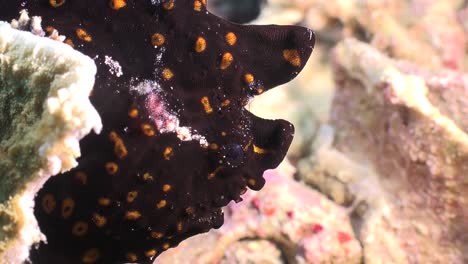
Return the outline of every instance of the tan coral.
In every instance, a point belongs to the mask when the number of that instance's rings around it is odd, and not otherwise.
[[[360,237],[365,249],[365,263],[466,263],[468,257],[466,253],[468,220],[468,184],[468,122],[466,118],[468,98],[468,76],[462,73],[449,71],[432,72],[408,63],[391,60],[370,46],[354,40],[345,40],[336,47],[333,58],[337,87],[337,92],[334,99],[332,115],[337,134],[336,146],[350,157],[363,163],[369,163],[380,175],[373,184],[356,191],[368,194],[369,210],[364,215]],[[369,187],[375,193],[369,193]]]
[[[0,21],[0,105],[9,107],[1,111],[0,118],[2,125],[0,129],[0,183],[2,190],[0,197],[0,226],[4,231],[0,243],[0,258],[5,263],[20,263],[27,258],[30,244],[43,239],[33,214],[34,196],[46,180],[51,176],[76,166],[76,159],[80,154],[78,141],[92,130],[99,132],[102,125],[98,114],[89,101],[88,96],[93,86],[96,69],[93,61],[65,44],[25,32],[12,29],[9,24]]]

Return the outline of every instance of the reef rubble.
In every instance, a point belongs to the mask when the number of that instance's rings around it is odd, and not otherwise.
[[[372,195],[366,198],[368,209],[364,215],[359,235],[364,247],[366,263],[380,263],[389,261],[395,263],[466,263],[468,239],[468,210],[468,121],[468,74],[449,70],[433,71],[402,61],[393,60],[383,55],[370,46],[348,38],[335,48],[332,59],[337,88],[333,103],[331,123],[336,127],[335,147],[356,161],[367,162],[376,170],[378,177],[371,187]],[[366,190],[360,189],[356,192],[365,196]]]
[[[225,225],[218,230],[214,230],[206,234],[189,239],[182,243],[178,247],[163,254],[154,264],[173,263],[184,263],[188,260],[192,263],[261,263],[261,261],[268,263],[361,263],[362,253],[360,244],[354,236],[346,210],[329,200],[321,194],[294,180],[293,175],[295,170],[292,166],[285,163],[279,169],[267,171],[264,175],[268,183],[261,192],[255,192],[249,191],[245,194],[243,203],[237,204],[231,204],[225,208]],[[245,255],[241,252],[250,253]]]

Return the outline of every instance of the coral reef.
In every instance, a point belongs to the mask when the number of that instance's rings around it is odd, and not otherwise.
[[[284,157],[292,139],[293,126],[285,120],[267,120],[256,117],[244,108],[251,98],[294,78],[305,65],[314,46],[314,35],[309,29],[292,26],[242,26],[220,19],[206,11],[206,1],[179,0],[153,1],[51,1],[41,0],[24,2],[19,0],[0,5],[0,19],[8,21],[16,17],[20,10],[27,9],[31,16],[40,16],[42,20],[35,20],[35,32],[64,42],[94,59],[97,67],[96,82],[90,98],[102,118],[103,130],[101,134],[91,133],[80,142],[82,155],[76,168],[50,179],[39,192],[36,198],[35,214],[48,242],[31,249],[31,262],[36,263],[102,263],[127,262],[150,263],[157,255],[188,237],[221,226],[223,219],[222,207],[232,200],[238,201],[247,188],[258,190],[264,186],[263,171],[277,166]],[[37,28],[37,21],[41,21],[44,27],[43,32]]]
[[[468,195],[467,177],[468,173],[468,125],[466,117],[468,101],[468,74],[447,70],[435,72],[414,65],[407,62],[391,60],[368,45],[349,39],[339,44],[335,49],[333,58],[337,87],[337,92],[333,101],[332,122],[337,129],[336,147],[357,161],[369,161],[378,173],[378,177],[371,186],[373,193],[366,198],[369,210],[364,214],[360,237],[364,245],[366,263],[465,263],[468,259],[466,253],[468,222]],[[364,196],[367,191],[362,189],[357,192]],[[367,177],[358,181],[370,181]]]
[[[246,1],[214,0],[207,4],[205,0],[144,1],[131,0],[39,1],[6,1],[0,1],[0,20],[12,21],[25,6],[33,17],[30,21],[23,12],[19,20],[11,23],[13,27],[68,44],[93,58],[97,65],[97,82],[91,99],[104,120],[104,134],[90,136],[81,142],[83,157],[78,168],[50,181],[38,197],[36,211],[40,223],[54,221],[46,234],[60,243],[63,233],[74,237],[72,242],[64,242],[63,247],[73,247],[76,258],[89,263],[115,258],[117,262],[148,262],[158,253],[157,263],[468,263],[467,212],[467,132],[468,78],[465,72],[468,68],[468,8],[465,0],[364,1],[356,0],[258,0]],[[315,28],[320,41],[313,51],[316,59],[306,62],[314,41],[311,32],[299,27],[239,26],[220,20],[206,11],[206,7],[231,20],[246,22],[254,18],[260,9],[260,15],[254,24],[294,24]],[[60,255],[52,251],[63,248],[57,243],[32,251],[35,262],[54,256],[56,262],[63,262]],[[260,194],[245,189],[258,189],[264,185],[263,170],[277,166],[290,144],[288,158],[291,163],[283,162],[277,170],[265,172],[266,185]],[[185,240],[175,247],[182,239],[220,225],[222,217],[226,218],[224,227]],[[297,128],[291,144],[292,127],[284,121],[265,121],[254,117],[289,120]],[[267,90],[296,76],[301,69],[301,75],[281,89]],[[96,234],[104,232],[110,239],[103,244]],[[10,250],[9,256],[25,256],[24,246],[20,255]],[[222,216],[220,208],[232,200],[238,202],[227,205]],[[111,248],[122,253],[109,257]],[[37,230],[31,230],[35,240],[40,239]],[[131,245],[126,242],[129,237],[139,241]]]
[[[281,170],[272,170],[265,173],[267,184],[261,192],[254,192],[248,191],[244,196],[244,202],[240,204],[230,204],[226,209],[226,221],[224,226],[207,234],[186,240],[178,247],[164,253],[155,263],[187,263],[187,259],[192,263],[259,263],[263,260],[267,263],[361,263],[361,248],[359,242],[353,237],[353,233],[346,211],[315,191],[311,190],[304,185],[295,181],[292,177],[295,169],[286,169],[284,165]],[[250,252],[244,256],[240,252]],[[261,253],[257,250],[268,250]]]
[[[90,103],[88,96],[93,86],[96,67],[92,60],[62,43],[13,29],[6,23],[0,22],[0,104],[2,108],[0,112],[0,176],[0,227],[2,231],[0,245],[0,259],[7,263],[20,263],[27,258],[30,244],[40,241],[41,235],[33,211],[33,196],[50,176],[70,169],[78,164],[75,160],[80,154],[78,141],[92,130],[99,132],[102,126],[99,115]]]

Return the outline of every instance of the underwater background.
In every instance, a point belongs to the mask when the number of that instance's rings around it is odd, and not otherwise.
[[[134,39],[147,24],[146,17],[117,16],[116,23],[101,32],[129,32],[125,44],[113,46],[118,38],[97,38],[86,22],[80,24],[79,31],[68,25],[81,17],[56,17],[57,32],[47,27],[48,19],[37,28],[31,10],[26,22],[17,16],[10,18],[13,2],[21,6],[32,4],[34,10],[44,10],[34,1],[0,1],[0,21],[6,20],[12,27],[63,42],[76,50],[36,44],[33,40],[10,32],[9,26],[0,25],[0,224],[4,230],[0,238],[2,263],[48,263],[221,263],[225,264],[326,263],[468,263],[468,0],[215,0],[190,2],[190,9],[210,13],[235,23],[251,25],[283,25],[288,27],[239,28],[210,16],[197,20],[183,12],[172,18],[158,13],[158,19],[171,33],[150,36],[146,41],[157,48],[153,62],[145,64],[139,62],[150,53]],[[230,31],[218,41],[210,34],[194,35],[199,28],[217,23]],[[111,0],[111,13],[131,7],[138,11],[137,1]],[[98,197],[99,206],[105,207],[119,199],[136,207],[117,204],[114,209],[80,209],[79,203],[93,206]],[[163,144],[130,137],[137,132],[149,136],[160,136]],[[177,8],[177,1],[151,0],[168,11]],[[149,215],[146,201],[155,198],[157,209],[169,210]],[[112,226],[112,242],[98,235],[107,226]],[[71,2],[50,0],[41,2],[60,8]],[[93,181],[93,173],[115,178],[110,185],[105,178]],[[194,51],[188,55],[182,52],[194,38]],[[71,243],[62,243],[64,230],[70,230]],[[124,98],[122,78],[133,94]],[[38,226],[53,243],[46,247]],[[155,181],[159,191],[139,185]],[[100,131],[109,146],[92,137]],[[214,55],[212,47],[234,51]],[[191,175],[205,172],[209,176],[201,181]],[[202,115],[219,114],[214,120],[205,121]],[[129,129],[128,136],[108,127]],[[159,76],[158,83],[146,82],[153,74]],[[147,153],[161,153],[156,163]],[[65,173],[52,179],[40,190],[50,175]],[[87,215],[90,223],[74,220]],[[142,164],[148,172],[133,171]],[[207,92],[213,87],[226,89],[219,92]],[[114,89],[120,91],[110,96],[104,92]],[[107,90],[92,89],[94,84],[101,85]],[[65,251],[76,257],[68,262]],[[132,224],[123,227],[119,217]],[[84,191],[80,186],[89,184],[93,188]],[[136,174],[138,184],[127,178]],[[192,194],[186,198],[178,188]],[[123,251],[111,257],[116,247]],[[122,161],[127,155],[133,158],[126,163]],[[96,42],[111,45],[99,48]],[[198,61],[197,54],[208,54]],[[196,68],[207,69],[196,74]],[[164,31],[155,26],[152,31]],[[126,22],[135,19],[135,25]]]

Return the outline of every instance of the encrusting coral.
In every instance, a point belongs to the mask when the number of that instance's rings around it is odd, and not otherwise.
[[[276,169],[265,172],[264,176],[267,181],[266,187],[259,192],[248,191],[243,197],[245,202],[238,204],[230,204],[225,208],[226,215],[225,224],[220,229],[211,231],[205,234],[185,240],[175,249],[165,252],[156,260],[154,264],[178,264],[191,263],[195,264],[214,263],[287,263],[291,264],[312,263],[337,263],[356,264],[362,262],[362,251],[359,242],[353,235],[351,225],[345,209],[330,201],[321,194],[294,180],[293,176],[295,169],[285,161]],[[274,247],[280,254],[263,243],[267,241],[273,243]],[[250,246],[239,244],[243,242],[253,242]],[[251,247],[250,252],[244,252]]]
[[[468,120],[466,116],[468,109],[468,77],[466,73],[449,70],[434,71],[403,61],[394,60],[387,57],[371,46],[353,39],[347,39],[335,47],[333,54],[333,65],[336,77],[337,91],[333,103],[332,122],[336,128],[335,147],[354,160],[370,163],[377,173],[375,177],[362,173],[348,185],[367,203],[359,235],[365,249],[364,260],[368,263],[467,263],[468,220],[468,184]]]
[[[101,119],[89,100],[89,94],[93,87],[96,70],[94,62],[88,57],[62,43],[30,34],[30,33],[13,29],[8,23],[0,22],[0,105],[2,109],[0,113],[0,224],[1,231],[0,242],[0,261],[8,263],[20,263],[28,256],[29,246],[42,238],[33,211],[33,200],[36,193],[50,176],[72,168],[76,165],[76,158],[80,155],[79,140],[93,129],[98,132],[102,128]],[[30,21],[25,14],[23,21]]]
[[[253,115],[244,108],[251,98],[295,77],[302,69],[313,49],[314,36],[311,30],[293,26],[241,26],[220,19],[206,11],[206,1],[202,0],[128,0],[94,1],[48,0],[24,1],[15,0],[0,4],[0,19],[9,21],[17,17],[20,10],[25,9],[33,16],[41,16],[45,35],[58,36],[57,32],[66,37],[64,42],[94,59],[97,66],[96,82],[90,99],[102,118],[104,128],[100,134],[90,134],[80,142],[82,155],[76,168],[50,179],[36,197],[35,213],[42,231],[47,236],[47,242],[31,250],[31,262],[36,263],[117,263],[128,262],[151,263],[157,255],[188,237],[223,225],[222,207],[232,200],[239,201],[248,187],[257,191],[264,186],[263,172],[278,165],[285,156],[294,132],[291,124],[283,120],[264,120]]]

